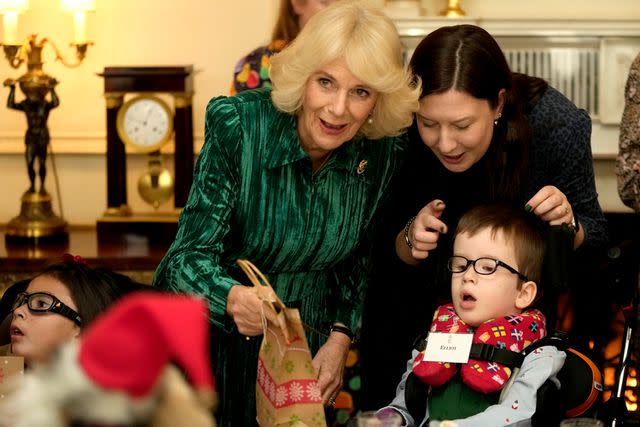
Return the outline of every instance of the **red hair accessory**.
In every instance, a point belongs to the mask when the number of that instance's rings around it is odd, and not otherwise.
[[[66,253],[62,255],[62,260],[65,262],[74,262],[87,266],[87,262],[82,256],[78,255],[73,255],[69,253]]]

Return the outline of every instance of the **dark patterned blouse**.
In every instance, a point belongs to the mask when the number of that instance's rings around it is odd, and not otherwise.
[[[640,212],[640,55],[638,55],[632,64],[629,73],[625,91],[625,107],[620,127],[619,154],[617,158],[616,168],[619,195],[625,204]]]
[[[270,57],[279,52],[286,46],[286,42],[282,40],[276,40],[266,46],[262,46],[257,48],[239,60],[234,69],[234,77],[230,92],[231,95],[247,90],[265,87],[271,87],[271,82],[269,78]]]

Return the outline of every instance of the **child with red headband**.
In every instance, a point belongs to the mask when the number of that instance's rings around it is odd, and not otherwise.
[[[132,291],[147,288],[126,276],[106,269],[90,267],[82,257],[65,254],[62,262],[50,265],[28,282],[25,281],[15,285],[22,287],[11,302],[11,312],[4,325],[10,322],[10,326],[0,328],[8,329],[11,342],[9,354],[24,357],[25,365],[46,361],[58,346],[78,337],[83,329],[116,300],[123,295]]]
[[[217,400],[217,395],[209,358],[209,312],[206,303],[194,297],[144,292],[138,292],[127,296],[107,310],[90,325],[77,340],[68,342],[52,355],[49,361],[26,373],[23,385],[11,399],[0,402],[0,424],[18,427],[125,426],[170,427],[181,425],[192,427],[216,427],[213,413]]]

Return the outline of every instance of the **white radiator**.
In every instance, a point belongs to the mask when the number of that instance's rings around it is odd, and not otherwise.
[[[599,115],[598,101],[599,87],[599,46],[582,46],[572,47],[504,48],[505,55],[512,70],[534,76],[542,78],[569,98],[579,107],[589,111],[593,118]]]

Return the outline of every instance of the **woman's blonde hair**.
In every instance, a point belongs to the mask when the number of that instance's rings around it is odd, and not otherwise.
[[[382,11],[353,0],[343,0],[333,4],[312,17],[294,41],[280,53],[271,58],[270,78],[273,86],[272,99],[277,108],[287,113],[296,113],[301,109],[306,85],[309,77],[323,66],[339,58],[344,58],[350,71],[368,87],[377,91],[379,96],[371,115],[372,121],[364,124],[359,132],[372,139],[399,134],[412,123],[413,114],[419,107],[420,82],[411,75],[403,63],[400,39],[394,24]]]

